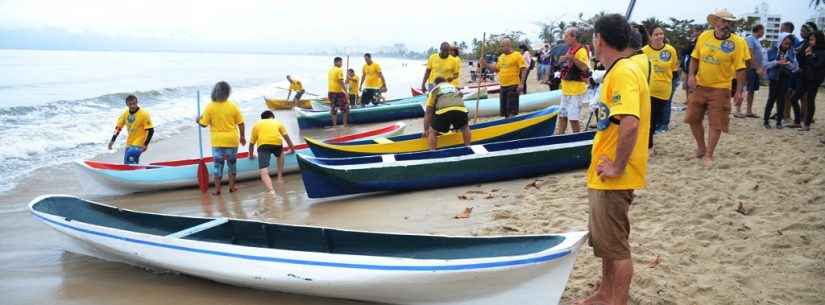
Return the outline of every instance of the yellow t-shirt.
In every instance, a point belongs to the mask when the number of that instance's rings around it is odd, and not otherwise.
[[[461,93],[458,89],[450,83],[441,83],[428,93],[428,96],[424,107],[430,108],[434,108],[436,103],[437,96],[445,91],[449,91],[455,93]],[[453,106],[445,108],[437,109],[434,114],[442,114],[453,110],[457,110],[465,112],[468,112],[468,109],[464,106]]]
[[[116,123],[116,128],[121,130],[125,125],[128,133],[127,140],[127,146],[133,146],[144,147],[145,142],[148,134],[146,130],[154,127],[148,112],[142,108],[139,108],[137,112],[133,115],[129,113],[128,107],[119,117]]]
[[[231,148],[238,148],[240,135],[238,129],[238,125],[244,123],[244,119],[240,112],[239,107],[230,100],[222,102],[217,102],[213,101],[208,104],[199,121],[200,125],[206,125],[210,127],[211,147]]]
[[[594,139],[591,154],[591,161],[587,173],[587,183],[589,188],[601,190],[620,190],[639,189],[644,187],[647,169],[648,151],[648,135],[650,128],[650,109],[648,85],[642,72],[636,63],[629,59],[620,59],[611,68],[605,76],[600,89],[600,98],[598,121],[599,125],[606,124],[606,128],[597,132]],[[635,145],[622,175],[618,177],[601,179],[597,173],[597,166],[601,163],[600,158],[604,156],[611,160],[615,161],[620,129],[618,124],[610,122],[610,118],[617,115],[630,115],[639,118],[639,126]]]
[[[584,94],[587,89],[587,84],[582,81],[565,80],[561,79],[561,88],[563,95],[573,96],[578,95]],[[587,49],[582,46],[575,54],[575,59],[589,66],[590,61]]]
[[[648,45],[641,49],[647,56],[652,66],[651,74],[651,78],[649,82],[651,96],[662,100],[668,100],[672,93],[672,88],[673,72],[679,69],[678,55],[676,50],[669,44],[665,44],[661,49],[657,50]]]
[[[457,88],[461,87],[460,86],[460,74],[461,68],[463,64],[461,58],[457,56],[451,56],[453,55],[449,56],[457,62],[458,70],[459,71],[455,79],[450,83]]]
[[[649,79],[651,72],[652,74],[650,59],[649,61],[648,56],[638,50],[636,54],[630,56],[630,59],[635,63],[636,63],[649,85],[651,79]]]
[[[328,71],[328,92],[333,93],[345,93],[344,88],[341,87],[340,81],[344,80],[343,72],[341,68],[334,66]]]
[[[750,58],[749,51],[745,40],[735,34],[730,34],[729,38],[725,40],[716,39],[713,30],[709,30],[702,33],[697,39],[696,45],[690,57],[697,59],[699,63],[696,79],[699,86],[722,89],[730,89],[732,80],[735,78],[736,70],[746,69],[746,63]]]
[[[429,77],[427,81],[428,84],[432,84],[437,77],[442,77],[446,80],[453,78],[458,78],[460,71],[460,67],[458,63],[455,59],[448,55],[447,58],[441,58],[438,53],[433,53],[429,58],[427,62],[427,69],[431,70]]]
[[[499,71],[499,78],[500,86],[504,87],[518,85],[520,84],[520,77],[521,69],[527,67],[523,57],[520,53],[512,52],[509,54],[501,54],[498,59],[496,66]]]
[[[362,72],[364,76],[364,89],[380,89],[382,85],[380,74],[382,71],[380,65],[374,62],[370,65],[365,64],[363,67]]]
[[[283,135],[287,135],[286,129],[280,121],[273,119],[262,119],[253,126],[251,134],[251,143],[255,143],[257,146],[266,145],[282,145],[283,139]]]
[[[289,90],[295,91],[297,91],[295,92],[304,90],[302,84],[299,80],[296,80],[292,79],[294,80],[290,83]]]
[[[348,78],[348,82],[347,84],[349,88],[348,89],[348,93],[351,95],[358,95],[360,91],[359,88],[360,84],[359,81],[359,77],[356,75],[351,76],[353,77]],[[380,84],[380,80],[379,78],[379,82]]]

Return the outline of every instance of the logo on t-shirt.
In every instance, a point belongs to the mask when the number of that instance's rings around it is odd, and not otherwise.
[[[660,60],[665,62],[670,61],[670,60],[672,56],[670,52],[666,50],[661,52],[660,53]]]
[[[597,130],[602,131],[608,128],[610,123],[610,111],[608,106],[605,103],[601,102],[598,104],[597,115]]]
[[[735,49],[735,45],[733,41],[729,40],[726,40],[721,43],[721,50],[726,53],[730,53],[734,51]]]

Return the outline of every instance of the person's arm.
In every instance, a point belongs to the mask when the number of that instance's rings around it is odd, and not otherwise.
[[[519,92],[523,93],[527,93],[526,92],[522,92],[524,89],[523,82],[527,79],[527,75],[528,71],[526,67],[521,67],[519,73],[519,83],[518,88]]]
[[[431,106],[427,106],[426,108],[425,115],[422,128],[423,128],[422,136],[426,139],[429,135],[431,122],[434,115],[435,109]]]
[[[118,136],[121,131],[122,127],[117,127],[115,128],[115,132],[112,136],[110,141],[108,145],[108,149],[110,150],[113,148],[113,144],[114,144]]]
[[[238,126],[239,131],[240,135],[240,144],[242,145],[246,145],[245,132],[245,128],[244,123],[239,123]]]
[[[343,89],[345,92],[346,94],[348,91],[348,89],[345,82],[343,79],[343,78],[338,80],[339,84]]]
[[[288,95],[286,99],[289,100],[292,92],[291,88],[289,91],[288,89]]]
[[[385,90],[387,87],[387,82],[386,82],[382,72],[378,72],[379,76],[382,81],[383,86],[382,86]]]
[[[294,145],[290,137],[286,134],[282,134],[282,136],[287,143],[288,145],[288,147],[285,153],[289,154],[294,152]]]
[[[614,178],[622,175],[629,160],[631,154],[635,146],[638,135],[639,121],[637,117],[630,115],[617,115],[613,117],[619,120],[619,137],[616,150],[616,155],[615,160],[611,161],[604,154],[600,158],[600,162],[597,167],[597,173],[602,179],[607,178]]]
[[[248,145],[249,159],[254,159],[254,152],[255,144],[254,140],[252,141],[250,141]]]
[[[692,57],[691,56],[690,61],[688,75],[688,90],[692,92],[696,89],[696,74],[698,67],[699,62],[696,58]]]
[[[497,64],[491,64],[487,63],[485,58],[482,57],[479,61],[482,67],[485,67],[494,73],[498,73],[499,71]]]
[[[144,143],[143,151],[146,151],[153,136],[154,132],[154,128],[150,128],[146,129],[147,133],[148,133],[146,139]]]
[[[588,63],[583,62],[574,56],[572,60],[573,60],[574,65],[584,72],[585,72],[589,71],[589,67]]]
[[[744,88],[744,85],[747,79],[746,73],[746,69],[741,69],[737,70],[736,75],[737,85],[735,89],[734,100],[735,103],[741,103],[743,99],[742,92]]]
[[[422,92],[426,93],[426,86],[427,80],[428,80],[431,73],[431,69],[429,68],[427,68],[424,75],[421,85],[421,88]]]

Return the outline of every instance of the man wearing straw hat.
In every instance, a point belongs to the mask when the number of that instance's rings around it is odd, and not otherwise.
[[[710,167],[713,161],[714,153],[722,132],[728,132],[729,118],[731,110],[730,95],[732,79],[737,79],[734,98],[736,103],[742,103],[742,90],[745,83],[746,62],[751,58],[745,40],[732,32],[733,26],[736,19],[728,10],[719,10],[707,16],[708,22],[713,29],[703,32],[697,39],[696,45],[691,55],[688,77],[689,96],[685,122],[689,124],[696,143],[696,157],[702,159],[706,167]],[[703,120],[706,114],[708,118],[708,141],[705,143]]]

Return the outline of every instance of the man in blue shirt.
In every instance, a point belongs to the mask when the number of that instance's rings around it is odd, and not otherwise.
[[[746,115],[741,113],[741,103],[736,104],[736,111],[733,117],[742,118],[746,117],[757,118],[759,117],[753,113],[752,108],[755,91],[758,91],[760,84],[760,77],[765,78],[764,63],[764,55],[762,46],[759,40],[764,36],[765,30],[763,24],[756,24],[752,29],[752,33],[745,38],[751,55],[751,59],[749,63],[749,67],[746,73],[747,77],[747,82],[746,87],[747,95],[746,99],[747,103]]]

